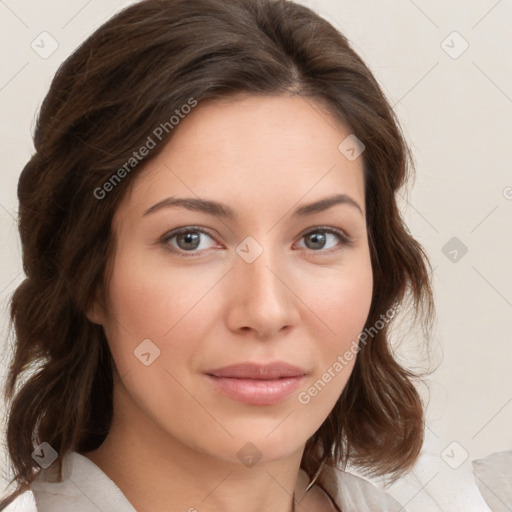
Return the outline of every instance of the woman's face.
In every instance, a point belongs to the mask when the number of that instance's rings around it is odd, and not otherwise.
[[[122,381],[116,383],[118,396],[124,397],[115,403],[115,414],[126,419],[126,426],[143,425],[151,436],[237,463],[250,457],[271,461],[299,452],[329,414],[347,382],[355,361],[343,355],[353,350],[369,313],[373,282],[365,218],[365,203],[362,158],[346,158],[348,141],[338,147],[350,133],[314,101],[297,96],[245,97],[235,100],[200,104],[174,128],[174,136],[157,158],[148,163],[115,214],[113,226],[117,242],[112,275],[108,291],[108,314],[96,308],[88,317],[103,325]],[[212,370],[242,363],[268,364],[285,362],[302,370],[303,376],[285,379],[281,369],[261,380],[227,371],[223,379]],[[350,199],[322,206],[322,201],[342,194]],[[166,199],[183,203],[165,206]]]

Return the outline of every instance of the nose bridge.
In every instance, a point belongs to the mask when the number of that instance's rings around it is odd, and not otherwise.
[[[278,255],[276,249],[270,246],[269,237],[264,245],[256,246],[257,242],[250,240],[247,241],[245,246],[240,247],[238,253],[240,258],[237,264],[237,273],[239,277],[241,286],[246,287],[245,292],[249,292],[250,297],[260,300],[265,299],[269,300],[286,299],[285,287],[280,279],[276,276],[283,265],[279,263],[283,260],[282,255]],[[247,253],[241,252],[249,247],[249,257],[244,257]]]

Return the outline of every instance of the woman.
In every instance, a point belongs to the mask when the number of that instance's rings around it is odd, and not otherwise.
[[[18,186],[20,229],[26,278],[12,297],[11,313],[17,341],[5,395],[11,405],[6,439],[18,489],[5,498],[0,510],[24,491],[32,491],[38,510],[202,510],[288,511],[293,510],[404,510],[390,495],[344,470],[349,463],[366,474],[397,478],[413,466],[422,445],[424,411],[411,374],[395,360],[389,346],[389,325],[403,305],[410,305],[427,332],[434,313],[427,255],[402,222],[395,194],[407,181],[410,159],[397,120],[371,72],[334,27],[307,8],[286,0],[146,0],[127,8],[97,30],[58,70],[40,112],[34,139],[36,151],[22,173]],[[30,364],[34,372],[14,391]]]

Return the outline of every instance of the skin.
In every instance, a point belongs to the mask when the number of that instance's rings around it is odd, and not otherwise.
[[[103,325],[120,377],[114,384],[114,420],[106,440],[96,451],[84,453],[117,484],[138,512],[161,511],[290,512],[294,489],[297,497],[309,481],[299,468],[306,441],[317,431],[337,401],[351,373],[355,358],[306,405],[299,403],[297,394],[307,390],[357,340],[369,313],[373,283],[367,232],[362,157],[350,162],[337,147],[352,132],[333,118],[320,102],[298,96],[238,96],[229,100],[201,103],[179,124],[163,151],[144,168],[116,212],[112,223],[117,243],[106,306],[96,302],[87,315],[91,321]],[[202,372],[245,361],[266,362],[277,360],[289,362],[309,372],[298,390],[275,405],[257,406],[238,402],[214,389]],[[145,210],[169,196],[206,198],[226,204],[237,212],[238,219],[230,220],[178,207],[164,208],[144,217]],[[298,207],[335,194],[348,194],[362,209],[341,203],[323,212],[295,219],[290,214]],[[182,236],[160,242],[173,229],[189,226],[205,230],[192,257],[179,256],[191,252]],[[315,485],[301,503],[308,510],[334,510],[327,495]],[[355,241],[349,247],[330,233],[316,245],[304,232],[323,226],[340,229]],[[149,339],[160,349],[160,355],[147,367],[133,353],[143,339]],[[250,235],[264,250],[251,264],[237,254],[236,247]],[[262,457],[252,468],[242,464],[236,454],[249,441],[256,446]]]

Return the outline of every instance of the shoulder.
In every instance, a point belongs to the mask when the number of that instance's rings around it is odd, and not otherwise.
[[[35,500],[32,491],[26,491],[21,494],[8,506],[4,510],[4,512],[38,512]]]
[[[498,510],[502,507],[504,503],[512,503],[512,450],[497,452],[491,454],[486,457],[472,461],[472,468],[475,482],[480,493],[491,510]]]
[[[62,480],[58,480],[56,467],[51,466],[47,469],[41,471],[36,479],[31,485],[31,489],[36,506],[35,511],[40,512],[67,512],[71,510],[75,512],[96,512],[100,510],[116,510],[116,512],[136,512],[119,488],[92,461],[76,452],[72,451],[65,454],[62,460]]]
[[[371,512],[378,510],[381,512],[406,512],[406,510],[397,500],[380,488],[371,482],[361,477],[356,475],[331,466],[325,466],[318,480],[320,485],[333,499],[338,507],[345,512]]]

